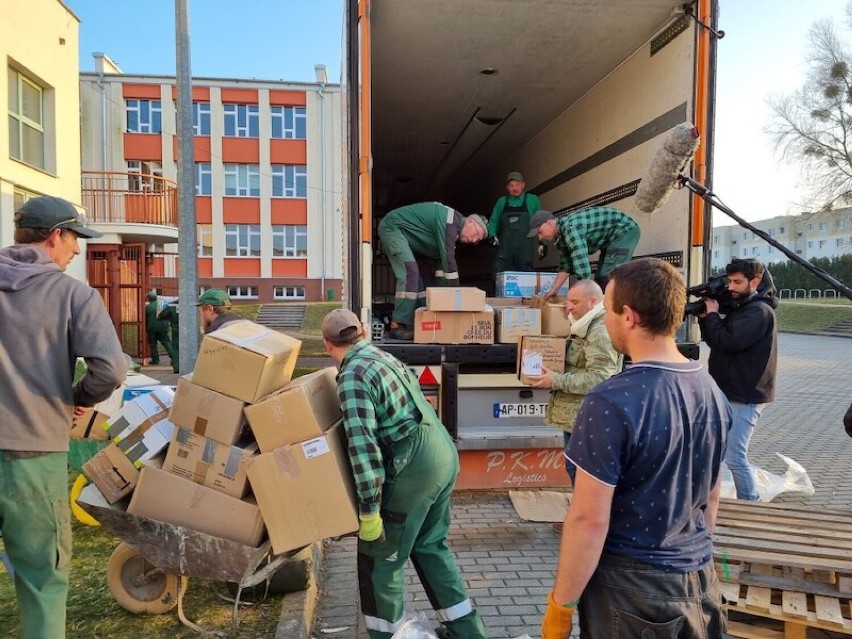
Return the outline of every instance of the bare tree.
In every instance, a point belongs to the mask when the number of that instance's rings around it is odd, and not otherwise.
[[[804,84],[791,95],[771,97],[768,101],[773,114],[772,123],[765,129],[774,141],[776,148],[788,162],[800,166],[812,193],[812,201],[820,203],[823,209],[832,209],[836,203],[845,204],[852,203],[852,64],[849,50],[831,20],[815,22],[810,31],[810,44]],[[847,14],[852,23],[852,2],[847,7]]]

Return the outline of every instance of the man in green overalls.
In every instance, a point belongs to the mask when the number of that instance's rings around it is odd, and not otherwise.
[[[413,319],[416,308],[425,305],[425,287],[438,285],[459,286],[459,278],[455,255],[456,242],[472,243],[484,240],[487,236],[486,221],[479,215],[465,216],[449,207],[436,201],[409,205],[392,210],[381,221],[377,229],[383,248],[389,259],[396,281],[395,302],[389,336],[394,339],[413,340]]]
[[[369,343],[359,319],[348,309],[336,309],[325,316],[321,328],[325,349],[340,365],[337,386],[356,490],[360,523],[358,535],[358,574],[361,608],[370,639],[389,639],[403,624],[404,575],[406,563],[410,558],[439,621],[444,625],[442,633],[450,639],[486,639],[486,631],[481,618],[472,605],[447,542],[450,523],[450,499],[459,469],[458,454],[452,440],[405,364]]]
[[[508,271],[532,271],[532,260],[535,241],[527,237],[530,216],[541,208],[538,196],[525,192],[525,183],[520,172],[512,172],[507,175],[506,189],[507,194],[498,199],[492,211],[488,226],[489,237],[495,237],[498,245],[498,252],[493,269],[494,277],[498,273]]]
[[[175,299],[167,304],[159,314],[158,319],[163,320],[168,322],[170,327],[170,334],[174,356],[172,363],[174,372],[179,374],[179,300]]]
[[[145,307],[145,324],[148,343],[149,347],[150,363],[157,366],[160,362],[158,343],[164,347],[175,369],[174,363],[177,359],[175,355],[172,343],[169,337],[169,325],[166,321],[159,319],[158,296],[156,292],[152,291],[147,294],[148,302]]]

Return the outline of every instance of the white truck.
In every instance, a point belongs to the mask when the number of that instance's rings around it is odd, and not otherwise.
[[[562,215],[592,204],[623,209],[641,224],[642,236],[636,254],[661,256],[682,270],[690,286],[703,282],[708,274],[709,211],[699,197],[676,191],[661,210],[651,215],[638,211],[632,194],[667,131],[681,122],[694,122],[703,138],[687,174],[699,182],[711,186],[717,0],[632,0],[347,0],[345,29],[348,146],[344,221],[349,242],[346,260],[346,303],[368,323],[393,301],[394,279],[375,232],[380,218],[395,207],[419,201],[439,201],[462,212],[488,215],[500,194],[508,171],[521,171],[529,191],[538,195],[544,208]],[[417,370],[423,386],[456,441],[462,462],[459,488],[486,488],[561,485],[565,483],[561,433],[541,421],[547,392],[522,386],[514,374],[516,345],[468,346],[416,344],[381,344]],[[493,248],[480,246],[457,251],[461,284],[493,290]],[[553,271],[556,256],[552,253],[534,268]],[[696,335],[687,324],[683,338]]]

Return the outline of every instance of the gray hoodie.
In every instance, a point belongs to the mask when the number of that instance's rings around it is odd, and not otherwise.
[[[17,245],[0,249],[0,450],[43,452],[68,451],[68,430],[72,423],[74,405],[90,406],[107,398],[125,380],[127,363],[113,325],[101,298],[95,290],[65,274],[38,245]],[[72,387],[76,357],[84,357],[89,370],[79,383]]]

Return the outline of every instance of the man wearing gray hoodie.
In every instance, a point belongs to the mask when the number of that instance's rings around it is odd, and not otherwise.
[[[14,215],[16,245],[0,249],[0,468],[0,529],[8,556],[15,571],[15,584],[21,620],[20,631],[22,638],[64,638],[71,539],[70,512],[67,488],[68,435],[73,419],[98,402],[108,398],[124,379],[128,368],[116,332],[100,296],[91,287],[63,273],[73,257],[80,253],[78,238],[97,238],[101,234],[86,227],[84,217],[66,200],[48,196],[29,199]],[[76,358],[83,357],[88,367],[84,378],[73,384]]]

